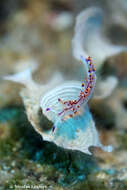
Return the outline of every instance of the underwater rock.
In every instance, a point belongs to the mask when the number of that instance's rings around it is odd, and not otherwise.
[[[111,99],[108,99],[107,103],[109,106],[112,105],[111,110],[112,108],[112,110],[115,114],[115,126],[119,129],[127,129],[127,116],[126,118],[127,114],[126,102],[127,100],[127,92],[126,88],[119,87],[117,90],[116,88],[116,90],[112,97],[109,98]]]
[[[109,6],[108,5],[109,9],[110,21],[111,24],[115,24],[121,26],[125,28],[127,28],[127,21],[126,23],[127,17],[127,13],[126,15],[127,11],[127,2],[123,0],[115,0],[111,1],[109,0],[107,1]]]
[[[101,69],[101,74],[104,76],[111,74],[116,76],[119,80],[119,82],[121,82],[125,80],[125,83],[127,79],[127,54],[127,53],[123,53],[113,56],[106,61]],[[126,82],[125,84],[126,86]]]
[[[107,99],[95,99],[93,98],[90,103],[89,106],[90,104],[90,109],[94,117],[95,121],[96,124],[98,128],[103,129],[101,128],[105,129],[109,129],[108,130],[113,128],[115,127],[116,119],[114,111],[112,109],[111,105],[109,106],[107,102]]]
[[[118,85],[118,81],[117,77],[113,76],[109,76],[105,79],[99,80],[98,83],[97,88],[96,86],[95,92],[94,99],[103,99],[108,97],[112,94],[114,90],[117,86]]]
[[[56,13],[57,14],[53,13],[55,14],[52,13],[49,17],[52,17],[47,20],[49,20],[49,24],[52,28],[53,29],[56,31],[63,31],[71,27],[73,23],[73,17],[71,13],[71,12],[64,11],[58,14]]]

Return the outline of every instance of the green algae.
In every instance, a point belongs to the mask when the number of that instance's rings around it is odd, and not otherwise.
[[[19,169],[23,168],[25,164],[25,160],[30,161],[31,161],[36,164],[41,164],[42,166],[46,166],[46,169],[43,168],[43,172],[48,178],[49,179],[53,181],[61,181],[59,180],[58,179],[61,172],[64,176],[63,185],[65,182],[66,186],[69,181],[72,183],[73,179],[75,181],[79,173],[83,175],[82,173],[87,173],[89,169],[85,169],[86,165],[83,170],[82,168],[81,171],[78,165],[74,159],[70,158],[68,151],[56,146],[55,144],[43,141],[40,135],[36,133],[32,126],[30,124],[27,120],[24,110],[22,107],[10,107],[12,108],[7,108],[0,110],[1,112],[3,111],[1,119],[1,122],[7,123],[9,128],[11,128],[11,131],[10,136],[2,140],[0,140],[0,153],[1,159],[6,160],[7,160],[9,166],[10,165],[11,165],[12,160],[15,160],[16,164],[16,168],[18,167]],[[11,184],[13,180],[13,182],[18,184],[22,181],[25,176],[17,170],[15,169],[16,173],[13,176],[9,183]],[[76,174],[79,169],[80,171],[76,176]],[[7,113],[9,116],[5,117]],[[72,158],[74,155],[74,153],[72,153]],[[54,174],[57,173],[56,177]],[[35,173],[34,170],[33,173]],[[14,109],[13,111],[11,110]]]
[[[127,147],[127,132],[123,130],[123,131],[118,132],[116,136],[117,140],[119,144],[120,149],[124,149],[123,150],[125,149],[126,151]]]
[[[4,179],[0,181],[2,185],[2,188],[7,190],[11,188],[16,189],[14,185],[32,185],[43,184],[47,189],[51,186],[53,190],[61,189],[80,190],[90,190],[94,189],[101,190],[109,190],[107,189],[115,190],[119,187],[123,190],[125,190],[127,185],[125,181],[121,184],[120,180],[115,180],[116,171],[113,173],[107,172],[108,170],[102,172],[105,174],[106,178],[102,179],[98,179],[98,175],[103,175],[99,169],[96,163],[96,159],[91,156],[82,153],[78,151],[73,151],[65,150],[61,148],[56,146],[54,143],[43,141],[41,136],[37,133],[28,121],[23,107],[9,106],[0,110],[2,113],[2,117],[0,117],[0,123],[4,123],[6,126],[5,130],[10,130],[10,133],[2,139],[0,137],[0,156],[1,160],[0,169],[0,178],[2,175],[2,172],[6,172],[5,181]],[[121,146],[125,148],[124,144],[127,136],[121,135],[125,137],[122,141],[120,136],[120,142],[122,142]],[[5,115],[8,113],[9,117]]]

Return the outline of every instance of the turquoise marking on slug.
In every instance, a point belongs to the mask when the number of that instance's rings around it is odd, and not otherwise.
[[[56,128],[55,134],[56,138],[60,136],[67,138],[70,140],[75,139],[76,137],[76,132],[77,134],[76,130],[80,130],[84,131],[88,126],[89,128],[89,122],[91,121],[92,117],[87,106],[86,106],[83,114],[81,115],[76,116],[72,118],[66,120],[62,122],[59,122],[55,124]]]

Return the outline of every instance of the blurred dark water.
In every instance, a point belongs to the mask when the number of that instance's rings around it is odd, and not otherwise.
[[[15,12],[25,7],[26,3],[26,1],[24,0],[8,0],[4,1],[6,0],[1,0],[0,3],[0,26],[1,24],[0,30],[0,34],[4,34],[6,31],[7,30],[6,25],[7,20],[10,19],[13,14],[15,14]]]

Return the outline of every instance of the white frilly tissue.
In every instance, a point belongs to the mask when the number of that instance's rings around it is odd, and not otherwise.
[[[32,80],[32,72],[34,71],[28,68],[26,70],[16,74],[3,77],[4,80],[8,80],[19,83],[23,84],[24,86],[21,91],[20,94],[23,100],[28,118],[35,130],[42,136],[44,140],[48,141],[53,142],[57,145],[66,149],[77,150],[87,154],[91,154],[89,148],[92,146],[99,147],[105,151],[110,152],[112,151],[112,146],[105,146],[101,144],[98,133],[96,129],[94,121],[88,107],[88,100],[92,97],[93,91],[95,87],[96,79],[95,68],[91,58],[88,55],[92,56],[94,58],[98,61],[103,61],[106,56],[121,51],[123,47],[116,46],[116,47],[107,42],[102,36],[100,28],[102,20],[103,14],[102,10],[99,8],[89,8],[79,14],[76,21],[75,32],[73,39],[73,51],[74,57],[81,61],[85,68],[88,74],[84,78],[84,84],[80,81],[70,81],[64,82],[62,75],[58,72],[54,74],[50,81],[46,84],[38,84]],[[42,113],[53,123],[53,127],[49,129],[43,129],[40,123],[40,115],[38,114],[40,109],[42,109]],[[85,47],[83,50],[83,46]]]

